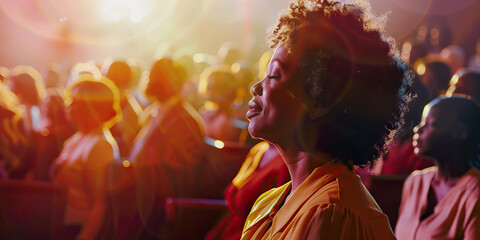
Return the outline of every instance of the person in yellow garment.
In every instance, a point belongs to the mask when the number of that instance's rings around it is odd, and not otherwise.
[[[394,54],[394,46],[384,37],[380,26],[369,10],[368,3],[359,1],[352,5],[333,1],[299,0],[290,4],[290,8],[283,12],[269,37],[270,46],[276,50],[269,64],[266,77],[251,87],[252,98],[246,115],[250,122],[248,129],[253,137],[266,140],[276,146],[288,168],[292,181],[280,187],[268,191],[259,197],[252,208],[244,226],[242,239],[396,239],[386,217],[353,170],[355,166],[373,164],[400,125],[405,105],[412,95],[408,90],[410,83],[405,65]]]

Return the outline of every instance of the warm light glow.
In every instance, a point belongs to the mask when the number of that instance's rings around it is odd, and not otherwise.
[[[238,63],[234,63],[233,65],[232,63],[231,70],[233,73],[238,73],[241,69],[241,65]]]
[[[48,136],[49,134],[49,130],[45,128],[46,129],[42,129],[40,133],[41,133],[42,136]]]
[[[458,74],[455,74],[451,79],[449,83],[449,87],[448,90],[447,90],[445,95],[451,97],[454,92],[456,88],[456,85],[459,79],[459,78]]]
[[[451,87],[452,85],[456,85],[459,79],[459,78],[458,74],[456,74],[451,78],[450,83]]]
[[[128,168],[130,166],[130,162],[128,160],[124,160],[122,163],[122,165],[126,168]]]
[[[456,88],[456,87],[455,85],[451,85],[448,89],[445,94],[447,97],[451,97],[453,94]]]
[[[220,149],[224,148],[224,143],[223,142],[219,140],[215,140],[214,145],[215,147]]]
[[[425,64],[421,63],[423,64],[419,64],[416,69],[417,74],[422,75],[424,75],[426,71],[426,67]]]
[[[409,60],[412,48],[412,44],[409,42],[405,42],[402,46],[401,52],[401,56],[400,57],[403,61],[408,62],[409,62]]]
[[[224,148],[225,145],[224,142],[223,142],[219,140],[213,139],[209,137],[204,137],[204,141],[209,145],[217,148],[220,149]]]
[[[102,12],[106,18],[110,21],[115,22],[128,18],[133,22],[137,23],[142,21],[144,17],[148,15],[152,11],[152,7],[154,3],[152,0],[105,0],[101,6]]]

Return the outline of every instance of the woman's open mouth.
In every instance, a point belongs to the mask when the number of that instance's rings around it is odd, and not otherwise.
[[[246,118],[250,120],[251,119],[257,115],[262,111],[262,108],[258,102],[257,102],[252,99],[252,100],[249,101],[248,105],[249,109],[246,114]]]

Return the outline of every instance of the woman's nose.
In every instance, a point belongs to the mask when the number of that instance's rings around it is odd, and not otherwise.
[[[262,85],[263,79],[253,85],[250,89],[250,94],[251,92],[252,96],[258,96],[262,95],[263,89]]]

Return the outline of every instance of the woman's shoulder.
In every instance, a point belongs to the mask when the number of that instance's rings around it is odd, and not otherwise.
[[[425,177],[430,175],[434,175],[437,171],[439,169],[435,166],[434,166],[419,170],[417,170],[413,171],[409,176],[409,178],[418,178]]]
[[[404,189],[406,185],[410,187],[410,188],[414,185],[425,185],[429,187],[432,179],[438,170],[438,166],[433,166],[420,170],[416,170],[411,173],[406,179],[404,185]]]
[[[303,211],[311,211],[311,209],[315,208],[319,209],[333,207],[340,207],[356,212],[360,215],[370,212],[369,209],[372,209],[381,213],[378,206],[368,192],[357,175],[350,171],[348,171],[341,174],[334,180],[327,183],[321,187],[307,200],[303,208]]]
[[[317,225],[322,227],[322,229],[336,229],[346,235],[354,238],[367,239],[395,239],[388,221],[388,217],[382,212],[375,201],[368,192],[357,175],[350,171],[339,175],[335,180],[322,187],[322,190],[313,195],[299,214],[301,218],[308,219],[309,224]]]
[[[108,162],[114,159],[114,148],[109,140],[102,134],[97,135],[92,135],[86,136],[84,148],[84,161],[89,163],[94,162],[98,163],[99,162]]]
[[[340,202],[335,203],[328,203],[318,204],[309,207],[298,213],[296,222],[300,223],[312,232],[307,233],[308,236],[317,236],[321,238],[334,239],[342,238],[351,239],[395,239],[393,232],[389,224],[387,216],[381,212],[373,209],[367,209],[366,213],[360,213],[354,209]]]
[[[460,179],[460,184],[462,184],[463,185],[465,190],[464,191],[468,192],[467,196],[470,200],[474,202],[477,203],[475,204],[480,206],[480,203],[478,203],[480,199],[480,171],[473,167]]]

